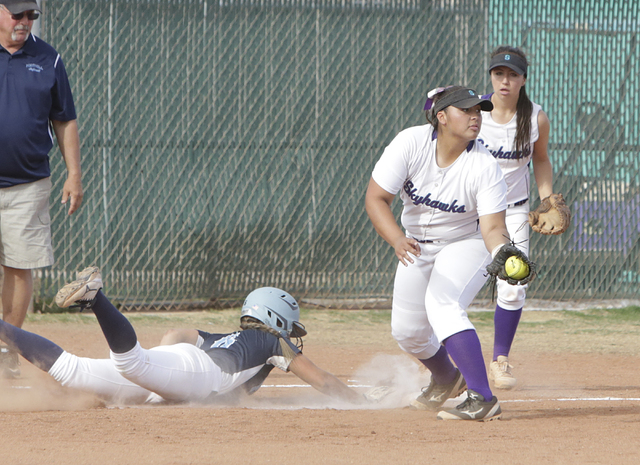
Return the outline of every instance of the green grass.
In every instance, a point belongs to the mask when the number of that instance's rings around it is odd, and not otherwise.
[[[565,311],[562,313],[573,313],[576,319],[581,319],[585,321],[601,322],[606,323],[611,321],[618,322],[628,322],[632,324],[640,324],[640,307],[634,306],[615,309],[592,309],[581,312],[571,312]]]
[[[523,311],[514,346],[517,350],[541,352],[608,353],[634,355],[640,355],[640,306],[614,309],[565,310],[559,311]],[[390,334],[391,310],[332,310],[312,308],[302,308],[301,320],[309,332],[306,341],[317,344],[348,344],[368,346],[372,344],[392,349],[397,347]],[[240,309],[234,309],[182,312],[165,312],[149,313],[125,312],[135,328],[147,327],[151,329],[196,328],[211,332],[225,332],[237,329],[239,324]],[[96,325],[94,314],[86,313],[49,313],[28,315],[27,324],[36,326],[52,324],[75,325]],[[493,312],[470,312],[470,319],[476,328],[483,347],[491,347],[493,340]]]
[[[350,325],[357,324],[374,325],[383,323],[390,324],[391,310],[334,310],[312,309],[301,309],[301,320],[304,324],[307,321],[324,321],[328,319],[335,324],[341,324]]]
[[[231,327],[238,326],[239,322],[239,310],[227,310],[217,311],[178,312],[166,313],[161,312],[155,313],[147,313],[125,312],[126,317],[131,321],[134,326],[138,325],[159,326],[184,327],[197,327],[214,325],[224,327]],[[31,323],[41,324],[56,323],[79,324],[96,324],[95,316],[89,311],[81,313],[53,313],[31,314],[27,315],[27,321]]]
[[[537,312],[524,312],[520,326],[529,328],[560,327],[568,324],[580,324],[590,327],[600,327],[621,324],[636,326],[640,325],[640,307],[632,306],[618,309],[593,309],[577,311],[570,310]],[[126,312],[125,314],[131,321],[149,324],[160,324],[169,321],[173,323],[190,323],[194,322],[212,324],[235,324],[239,319],[240,309],[228,309],[224,310],[211,310],[188,312],[168,312],[146,313]],[[331,322],[331,324],[343,325],[363,324],[367,325],[390,324],[391,310],[332,310],[301,308],[301,321]],[[28,315],[28,321],[42,323],[50,322],[69,323],[86,323],[94,321],[95,317],[91,312],[83,312],[37,313]],[[471,312],[468,317],[478,327],[493,326],[494,312]],[[535,318],[527,318],[535,314]]]

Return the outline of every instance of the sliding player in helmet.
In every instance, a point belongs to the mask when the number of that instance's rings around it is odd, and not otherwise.
[[[91,392],[111,403],[132,404],[153,400],[165,400],[175,402],[202,402],[241,389],[249,393],[255,392],[274,367],[291,372],[323,393],[354,403],[361,403],[365,398],[329,373],[314,365],[290,339],[307,335],[304,326],[298,321],[300,313],[296,300],[286,292],[275,288],[260,288],[249,294],[243,306],[241,320],[242,330],[230,333],[211,333],[195,330],[176,330],[167,332],[160,346],[144,350],[139,343],[134,329],[126,317],[114,307],[102,291],[102,278],[98,267],[89,267],[78,274],[77,280],[62,287],[56,297],[56,303],[62,307],[77,305],[93,310],[110,348],[110,359],[91,359],[70,354],[54,343],[40,336],[0,321],[0,339],[37,367],[47,372],[62,385]]]

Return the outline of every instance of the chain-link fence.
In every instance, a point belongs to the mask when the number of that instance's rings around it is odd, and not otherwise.
[[[237,300],[259,285],[281,286],[302,300],[338,299],[358,307],[390,297],[396,260],[391,249],[377,236],[364,211],[364,194],[373,166],[390,140],[403,128],[424,123],[422,109],[427,89],[444,84],[467,84],[481,91],[489,91],[487,65],[491,48],[504,43],[523,47],[532,63],[527,84],[530,96],[546,110],[552,123],[550,152],[556,173],[555,190],[563,192],[575,215],[571,229],[561,237],[533,236],[531,256],[543,266],[541,276],[530,288],[529,296],[548,299],[637,298],[640,279],[640,213],[638,119],[638,3],[621,1],[359,0],[346,1],[310,0],[43,0],[41,36],[60,51],[70,76],[80,122],[85,194],[83,209],[69,218],[59,202],[65,167],[57,150],[52,153],[54,192],[52,204],[56,265],[39,273],[38,306],[48,307],[57,288],[83,265],[96,264],[103,268],[108,295],[124,305],[162,308],[217,305]],[[538,204],[534,186],[532,204]]]

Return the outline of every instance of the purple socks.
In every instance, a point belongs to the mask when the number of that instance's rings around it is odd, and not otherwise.
[[[432,357],[424,360],[420,359],[419,360],[431,373],[433,380],[436,384],[449,384],[453,381],[457,373],[456,369],[449,357],[447,351],[444,346],[441,346],[437,353]]]
[[[486,368],[482,354],[481,345],[475,330],[466,330],[451,336],[444,341],[444,345],[453,360],[464,377],[467,384],[468,388],[482,395],[487,401],[491,400],[493,396],[488,381]]]
[[[494,316],[494,327],[495,325],[494,341],[493,360],[496,361],[498,356],[508,356],[512,345],[522,312],[522,308],[514,311],[504,309],[497,305]]]
[[[448,384],[454,380],[456,373],[456,369],[451,360],[453,360],[464,377],[468,387],[483,396],[486,400],[490,400],[493,396],[489,385],[480,343],[477,334],[474,330],[466,330],[451,336],[445,340],[443,345],[433,357],[421,361],[430,371],[436,384]]]

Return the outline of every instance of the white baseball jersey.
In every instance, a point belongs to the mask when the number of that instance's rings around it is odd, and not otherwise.
[[[437,136],[431,124],[406,129],[399,133],[387,147],[371,174],[375,182],[386,191],[395,195],[402,189],[401,196],[404,206],[401,221],[408,234],[418,240],[447,241],[468,237],[479,232],[478,217],[506,210],[506,186],[503,174],[497,162],[483,146],[473,140],[454,163],[443,169],[437,165],[435,152]]]
[[[507,193],[507,204],[513,204],[528,198],[530,187],[530,173],[529,166],[533,151],[533,144],[539,139],[538,116],[542,106],[533,103],[533,111],[531,117],[531,128],[530,145],[528,149],[523,151],[516,151],[514,145],[517,128],[517,112],[507,124],[500,124],[494,121],[491,116],[491,112],[482,112],[483,120],[480,133],[477,140],[485,146],[498,162],[504,174],[508,188]]]

